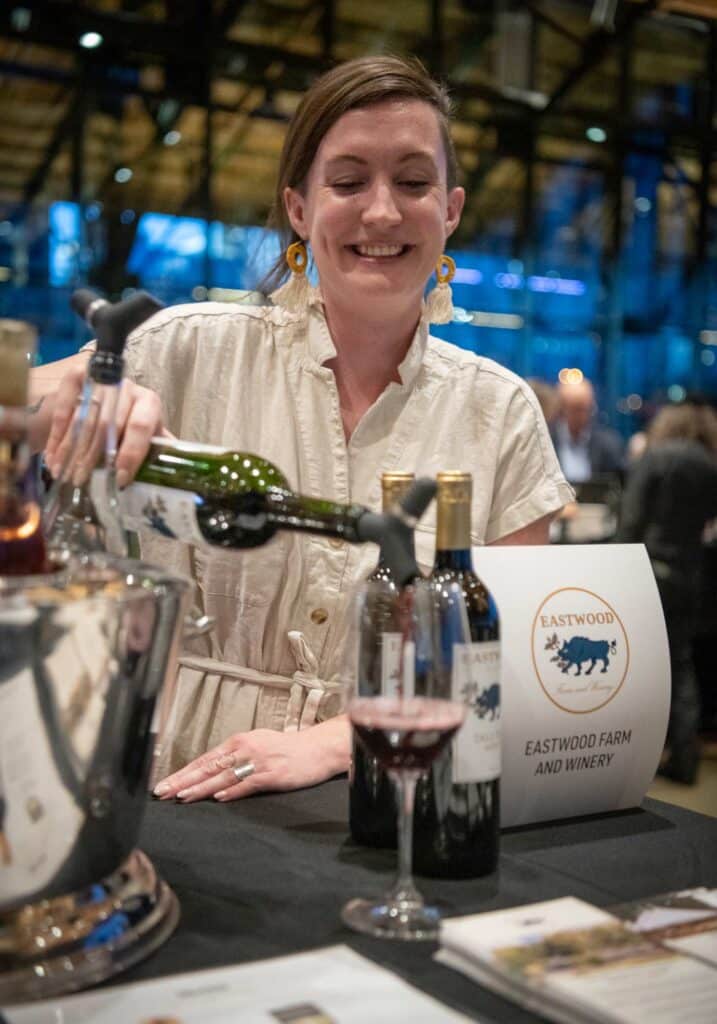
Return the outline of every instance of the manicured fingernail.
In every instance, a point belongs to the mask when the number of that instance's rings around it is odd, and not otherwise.
[[[227,791],[225,790],[221,790],[223,791],[219,791],[214,794],[214,799],[218,801],[221,801],[225,799]]]
[[[192,797],[194,794],[194,787],[189,787],[189,788],[181,790],[176,794],[176,798],[180,800],[186,799]]]
[[[163,796],[169,792],[171,788],[168,783],[162,781],[158,783],[155,787],[153,791],[154,795],[159,797]]]
[[[120,489],[125,487],[129,482],[130,477],[128,471],[125,469],[119,469],[116,475],[117,485]]]

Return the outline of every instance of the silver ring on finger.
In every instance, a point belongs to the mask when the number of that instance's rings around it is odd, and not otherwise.
[[[256,770],[253,762],[245,762],[231,769],[238,782],[240,782],[251,776]]]

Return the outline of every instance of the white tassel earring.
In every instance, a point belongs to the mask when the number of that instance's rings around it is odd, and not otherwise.
[[[280,305],[288,311],[298,313],[304,313],[308,307],[311,290],[307,276],[308,255],[305,243],[301,241],[297,241],[288,246],[285,258],[291,273],[290,279],[272,293],[271,297],[274,303]]]
[[[429,294],[426,301],[426,318],[430,323],[441,324],[450,322],[453,318],[452,292],[450,283],[454,276],[456,268],[454,260],[443,253],[436,266],[437,285]]]

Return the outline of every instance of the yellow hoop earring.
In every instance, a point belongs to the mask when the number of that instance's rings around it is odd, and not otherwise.
[[[305,274],[308,261],[306,247],[304,241],[297,241],[288,246],[285,257],[290,270],[295,274]]]
[[[455,262],[450,256],[442,254],[436,265],[436,273],[437,285],[430,293],[426,301],[426,307],[425,311],[426,317],[429,322],[438,324],[450,322],[453,318],[452,290],[449,285],[455,275],[456,267]]]
[[[436,268],[436,276],[438,284],[449,284],[455,275],[456,267],[455,261],[450,256],[443,254],[437,263]]]
[[[306,244],[301,239],[287,246],[285,257],[287,265],[291,272],[289,280],[272,293],[271,297],[274,303],[280,305],[288,311],[301,314],[305,314],[314,290],[310,286],[307,275],[308,259]]]

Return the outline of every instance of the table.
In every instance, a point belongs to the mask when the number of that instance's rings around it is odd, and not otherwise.
[[[436,945],[395,943],[354,934],[344,927],[339,916],[341,906],[350,896],[379,894],[393,877],[395,854],[355,846],[348,835],[347,784],[345,777],[299,792],[263,795],[225,805],[208,802],[184,806],[169,802],[149,802],[139,843],[180,898],[183,916],[173,937],[149,959],[116,979],[119,983],[270,957],[343,942],[453,1007],[476,1019],[525,1023],[537,1017],[431,960]],[[717,820],[647,798],[640,809],[509,830],[502,837],[499,871],[495,877],[470,881],[421,880],[424,893],[442,903],[448,913],[476,912],[572,894],[601,906],[700,884],[717,886]]]

